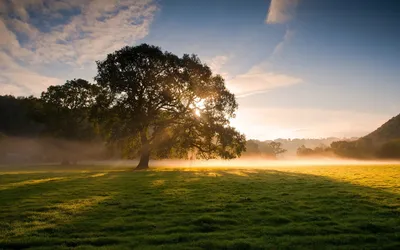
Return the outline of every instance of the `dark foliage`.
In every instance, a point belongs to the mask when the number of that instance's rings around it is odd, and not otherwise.
[[[5,96],[0,96],[0,115],[1,119],[0,126],[0,133],[3,133],[4,135],[17,136],[25,136],[30,137],[35,136],[41,133],[44,129],[44,125],[42,120],[40,119],[43,106],[40,100],[32,96],[28,97],[17,97],[7,95]]]
[[[400,141],[398,138],[397,140],[393,140],[386,143],[381,146],[378,151],[377,154],[380,158],[393,159],[400,159]]]
[[[147,168],[150,155],[161,158],[170,157],[182,158],[187,156],[189,152],[195,152],[196,157],[208,159],[218,157],[229,159],[239,156],[244,149],[245,137],[230,126],[229,119],[233,117],[238,106],[234,95],[226,89],[223,77],[217,75],[213,75],[209,67],[201,62],[196,55],[185,55],[181,58],[168,52],[164,52],[158,47],[143,44],[135,47],[126,47],[108,55],[105,60],[97,62],[98,74],[95,79],[102,88],[95,107],[96,116],[101,124],[104,124],[103,130],[109,143],[116,144],[124,149],[124,156],[131,158],[142,155],[138,168]]]

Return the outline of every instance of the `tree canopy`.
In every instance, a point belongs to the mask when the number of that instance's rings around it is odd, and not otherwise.
[[[164,52],[158,47],[143,44],[135,47],[125,47],[107,56],[105,60],[97,62],[98,73],[95,79],[102,90],[98,96],[94,110],[99,122],[103,124],[107,140],[112,143],[116,143],[122,147],[127,157],[136,157],[139,152],[141,159],[137,168],[147,168],[151,153],[156,157],[186,157],[190,151],[195,152],[197,157],[207,159],[219,157],[229,159],[239,156],[245,148],[245,137],[230,126],[229,119],[234,117],[238,106],[234,95],[227,89],[223,78],[218,75],[213,75],[209,67],[201,62],[196,55],[184,55],[180,57],[168,52]]]

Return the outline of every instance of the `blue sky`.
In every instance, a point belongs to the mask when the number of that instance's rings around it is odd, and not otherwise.
[[[37,95],[49,85],[62,83],[69,79],[81,77],[91,81],[96,74],[95,61],[103,59],[106,54],[127,45],[150,43],[177,54],[195,53],[217,73],[225,77],[227,86],[237,95],[240,106],[237,117],[231,122],[249,138],[264,139],[305,137],[314,138],[334,136],[339,137],[363,136],[400,112],[400,3],[394,0],[369,1],[365,0],[251,0],[219,0],[215,1],[167,0],[58,0],[24,0],[18,1],[2,0],[0,4],[0,94]]]

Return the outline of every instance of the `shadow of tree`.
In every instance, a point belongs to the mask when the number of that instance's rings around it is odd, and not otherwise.
[[[53,249],[57,247],[92,247],[152,249],[289,249],[328,249],[400,249],[400,196],[395,193],[315,175],[270,170],[248,171],[243,174],[236,172],[212,170],[199,173],[187,171],[116,172],[94,178],[81,179],[72,186],[66,182],[57,183],[57,189],[64,188],[69,191],[51,193],[46,199],[66,203],[78,198],[87,199],[91,197],[107,196],[107,198],[95,203],[80,213],[72,213],[68,220],[52,221],[52,226],[37,229],[18,236],[12,235],[0,241],[0,248],[47,247]],[[38,209],[43,208],[47,203],[41,201],[36,204]],[[13,221],[8,220],[8,225],[12,225]],[[40,185],[50,185],[50,183],[41,183]],[[19,220],[14,216],[14,222]],[[14,213],[23,213],[19,210]]]

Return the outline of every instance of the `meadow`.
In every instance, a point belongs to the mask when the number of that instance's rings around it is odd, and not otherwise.
[[[146,171],[132,171],[128,169],[99,166],[62,167],[58,166],[0,167],[0,249],[168,249],[400,249],[400,165],[389,165],[269,167],[265,169],[237,168],[157,168]]]

